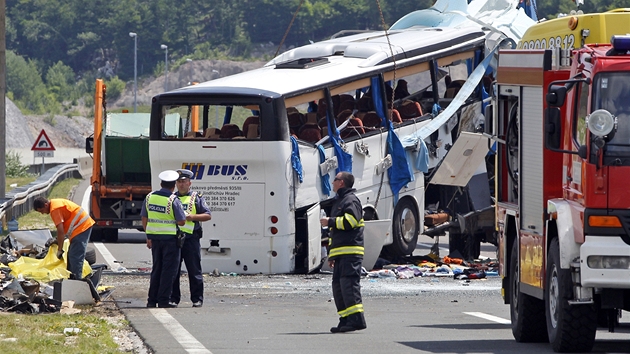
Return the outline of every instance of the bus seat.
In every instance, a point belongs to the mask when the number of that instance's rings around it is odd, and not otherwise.
[[[332,101],[334,114],[335,116],[340,112],[339,107],[341,102],[340,97],[340,95],[336,94],[338,95],[334,95],[331,97]]]
[[[239,127],[235,124],[225,124],[221,129],[221,133],[220,138],[229,139],[231,139],[237,136],[242,136],[242,133]]]
[[[243,131],[243,135],[247,138],[245,139],[255,139],[259,137],[260,135],[259,128],[258,130],[259,125],[257,124],[250,124],[249,123],[247,132]]]
[[[397,109],[403,121],[409,119],[411,119],[422,116],[423,114],[422,108],[418,102],[409,100],[405,100]]]
[[[365,134],[365,129],[364,129],[362,121],[357,118],[353,117],[349,119],[349,123],[341,133],[341,138],[344,139],[352,136]]]
[[[312,123],[316,124],[318,123],[317,114],[318,113],[312,112],[305,114],[306,118],[306,123]]]
[[[315,123],[305,123],[300,129],[298,133],[299,139],[309,142],[314,143],[318,141],[322,138],[321,130],[319,126]]]
[[[299,113],[298,109],[294,107],[287,107],[286,110],[287,111],[287,115],[289,115],[293,113]]]
[[[327,106],[323,98],[318,101],[318,107],[317,116],[321,118],[326,116],[326,112]]]
[[[292,113],[288,115],[288,117],[289,127],[298,130],[304,123],[305,122],[304,115],[298,112],[296,113]]]
[[[372,111],[366,113],[362,120],[363,126],[365,127],[376,128],[380,128],[382,124],[382,119],[378,116],[376,112]]]
[[[364,116],[365,116],[367,112],[360,112],[358,111],[354,113],[354,115],[357,119],[358,118],[362,120]]]
[[[211,138],[216,139],[220,137],[221,131],[220,129],[216,128],[207,128],[204,132],[204,137],[207,138]]]
[[[243,134],[244,136],[248,136],[249,128],[249,127],[251,124],[255,124],[257,129],[260,123],[259,116],[251,116],[247,118],[246,118],[243,124],[243,130],[242,128]]]
[[[454,98],[458,92],[459,90],[459,88],[450,88],[445,91],[444,98]]]
[[[359,111],[366,112],[373,111],[374,107],[372,99],[370,96],[365,95],[359,99],[357,103],[356,107]]]
[[[192,131],[189,131],[188,133],[187,131],[184,137],[184,139],[194,139],[196,136],[196,132]]]
[[[348,110],[353,111],[356,107],[356,103],[353,98],[342,102],[339,107],[339,112],[344,112],[342,111]]]
[[[336,122],[337,126],[339,126],[348,119],[348,118],[352,116],[352,110],[344,110],[337,115]]]
[[[394,110],[388,110],[388,116],[391,111],[391,118],[390,118],[393,123],[401,123],[402,121],[402,119],[399,113],[396,109],[392,109]]]

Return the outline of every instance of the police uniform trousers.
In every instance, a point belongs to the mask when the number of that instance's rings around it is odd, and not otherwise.
[[[186,235],[185,241],[181,250],[181,259],[179,265],[178,272],[173,284],[173,288],[171,298],[171,302],[179,303],[181,299],[180,285],[181,267],[182,261],[186,266],[190,287],[190,298],[191,302],[203,302],[203,278],[201,266],[201,256],[200,237],[202,232],[200,229],[194,231],[193,234]]]
[[[176,237],[174,236],[166,240],[159,240],[153,239],[151,248],[152,254],[152,267],[148,297],[148,303],[158,304],[158,306],[167,306],[170,299],[174,280],[177,274],[180,262],[180,249],[176,243]]]
[[[332,288],[335,304],[338,312],[348,311],[352,314],[346,315],[340,315],[340,325],[351,325],[357,328],[365,328],[366,326],[362,305],[362,299],[360,289],[360,280],[362,263],[363,257],[358,255],[345,255],[334,258],[335,263],[333,269]]]

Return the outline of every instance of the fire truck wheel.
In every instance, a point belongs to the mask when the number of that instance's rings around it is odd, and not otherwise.
[[[518,253],[518,241],[515,241],[511,252],[509,270],[510,275],[509,280],[510,311],[513,335],[517,342],[547,342],[548,340],[545,318],[545,310],[544,301],[520,292],[520,287]]]
[[[561,269],[559,243],[558,238],[553,238],[549,249],[545,295],[545,305],[549,340],[555,352],[590,352],[594,344],[597,325],[597,312],[593,304],[570,305],[568,301],[573,299],[573,288],[570,269]]]
[[[420,230],[418,210],[414,202],[408,198],[404,198],[399,201],[395,208],[393,219],[393,243],[387,247],[387,253],[396,256],[400,256],[411,255],[415,249],[417,244],[418,236]]]
[[[85,259],[88,263],[90,265],[94,265],[92,264],[96,263],[96,253],[94,248],[90,247],[89,246],[86,250]]]

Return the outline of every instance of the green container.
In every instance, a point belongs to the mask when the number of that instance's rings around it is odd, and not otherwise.
[[[104,158],[105,162],[107,184],[151,184],[149,156],[149,138],[105,137],[105,154]]]

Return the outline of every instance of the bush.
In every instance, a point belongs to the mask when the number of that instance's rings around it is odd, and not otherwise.
[[[114,76],[111,80],[105,81],[105,83],[107,90],[107,99],[108,101],[112,101],[118,98],[122,93],[126,86],[125,82],[118,78],[118,76]]]
[[[25,177],[29,176],[28,170],[29,166],[21,164],[20,157],[21,157],[19,153],[11,150],[6,153],[5,157],[6,163],[6,177],[14,178],[19,177]]]

